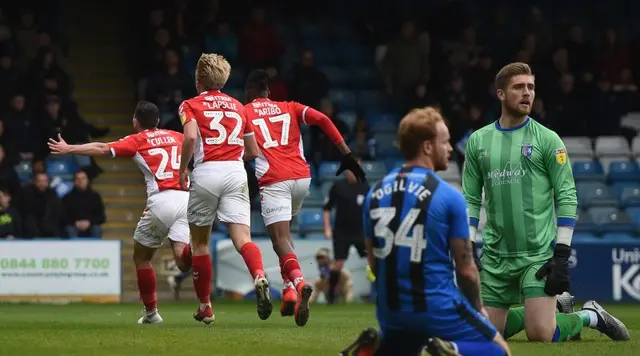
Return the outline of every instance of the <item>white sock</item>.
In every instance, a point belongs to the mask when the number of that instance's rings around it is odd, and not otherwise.
[[[303,277],[298,277],[300,278],[296,278],[293,282],[293,284],[297,287],[298,284],[303,281]]]
[[[211,304],[209,303],[200,303],[200,310],[204,310],[207,306],[211,306]]]
[[[598,316],[596,312],[592,310],[583,310],[586,311],[588,313],[590,320],[588,327],[594,328],[597,326],[598,322]]]

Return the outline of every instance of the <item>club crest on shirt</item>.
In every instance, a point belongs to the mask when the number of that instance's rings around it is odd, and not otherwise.
[[[523,156],[528,158],[529,157],[532,155],[533,149],[533,145],[529,143],[523,143],[521,147],[521,152]]]
[[[564,148],[560,148],[553,151],[555,156],[557,164],[563,165],[567,163],[567,156],[566,151]]]

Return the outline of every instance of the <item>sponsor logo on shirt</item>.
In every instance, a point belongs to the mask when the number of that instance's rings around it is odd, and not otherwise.
[[[496,169],[492,170],[487,173],[487,180],[490,182],[491,186],[499,186],[507,184],[520,184],[522,178],[526,175],[526,171],[521,163],[513,163],[509,160],[502,169]]]
[[[532,155],[533,149],[533,145],[529,143],[523,143],[521,147],[521,152],[523,156],[528,158],[529,157]]]
[[[555,158],[557,163],[561,165],[563,165],[567,163],[567,157],[566,150],[563,148],[559,148],[554,151]]]

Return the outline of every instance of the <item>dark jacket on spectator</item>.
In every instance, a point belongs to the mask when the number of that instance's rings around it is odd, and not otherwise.
[[[89,187],[83,191],[75,188],[62,198],[65,212],[66,225],[72,225],[79,220],[89,220],[92,225],[101,225],[106,221],[105,208],[101,196]]]
[[[22,220],[17,210],[12,207],[7,207],[9,208],[0,211],[0,238],[5,238],[9,236],[18,237],[22,237]]]
[[[61,201],[53,189],[50,188],[43,192],[38,191],[33,185],[25,187],[24,198],[26,204],[24,225],[25,231],[25,237],[57,237],[61,236],[61,225],[63,213],[63,206]]]

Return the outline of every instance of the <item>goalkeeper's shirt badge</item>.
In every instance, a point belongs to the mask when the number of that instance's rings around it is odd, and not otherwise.
[[[523,156],[528,158],[529,157],[532,155],[533,147],[533,145],[529,143],[523,143],[521,147],[521,152]]]
[[[554,153],[556,160],[557,163],[563,165],[566,163],[567,163],[567,157],[566,150],[563,148],[559,148],[554,151]]]

